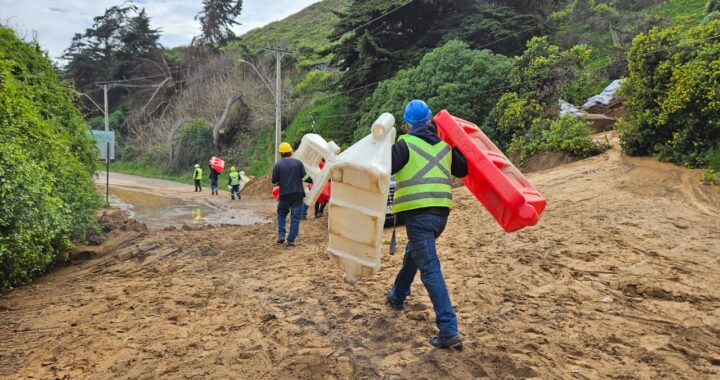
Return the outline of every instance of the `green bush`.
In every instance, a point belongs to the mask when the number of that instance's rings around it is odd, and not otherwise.
[[[501,55],[494,54],[487,50],[472,50],[463,42],[451,41],[425,55],[418,66],[401,71],[392,78],[381,83],[367,102],[369,109],[360,120],[361,135],[368,133],[370,126],[379,115],[385,112],[393,113],[397,121],[401,123],[405,105],[412,99],[424,99],[435,113],[445,108],[454,115],[476,123],[481,124],[494,105],[495,97],[490,92],[507,84],[507,75],[512,61]]]
[[[182,126],[179,131],[177,137],[176,151],[171,165],[171,170],[176,173],[186,170],[197,163],[203,165],[213,156],[214,144],[212,133],[212,127],[203,119],[197,119]],[[165,153],[158,151],[153,154],[161,155]],[[146,152],[146,157],[151,152]],[[166,148],[162,146],[163,151]]]
[[[609,145],[595,142],[589,136],[590,123],[582,118],[567,115],[554,120],[539,118],[534,119],[531,126],[525,134],[514,136],[507,153],[519,157],[520,164],[524,164],[531,156],[538,153],[557,152],[566,153],[579,158],[586,158],[601,153],[607,149]]]
[[[515,92],[510,92],[501,96],[493,110],[483,124],[482,128],[496,143],[500,149],[505,149],[512,140],[515,135],[522,134],[529,130],[535,120],[542,117],[544,113],[543,108],[536,99],[523,98]]]
[[[720,85],[720,41],[713,36],[720,35],[720,19],[696,26],[685,24],[663,29],[656,28],[645,34],[641,34],[634,39],[632,48],[628,55],[630,75],[624,85],[626,115],[619,127],[622,146],[627,154],[634,155],[655,155],[664,160],[691,167],[702,167],[706,165],[705,159],[709,150],[720,143],[720,102],[716,99]]]
[[[26,43],[17,38],[12,30],[0,26],[0,142],[0,245],[0,288],[5,288],[29,281],[46,270],[61,258],[73,240],[84,238],[89,229],[96,228],[94,213],[102,202],[94,189],[92,181],[97,153],[82,116],[75,104],[76,99],[72,92],[59,84],[53,65],[36,43]]]

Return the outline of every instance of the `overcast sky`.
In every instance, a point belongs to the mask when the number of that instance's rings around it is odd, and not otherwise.
[[[106,8],[121,4],[124,0],[0,0],[0,23],[11,26],[29,40],[35,32],[42,47],[49,51],[51,57],[56,58],[68,47],[74,34],[83,32],[92,25],[94,17],[103,14]],[[153,27],[162,29],[161,43],[165,46],[172,47],[189,44],[193,36],[199,34],[200,26],[193,18],[202,8],[202,0],[133,0],[140,7],[144,7],[151,18]],[[249,30],[283,18],[296,12],[319,0],[244,0],[242,13],[238,20],[242,25],[236,28],[235,32],[239,35]]]

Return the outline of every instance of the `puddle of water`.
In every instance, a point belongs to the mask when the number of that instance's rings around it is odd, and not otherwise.
[[[208,217],[214,216],[216,210],[208,206],[199,203],[183,201],[181,199],[159,196],[147,193],[117,188],[111,188],[111,195],[120,202],[116,205],[122,208],[133,218],[145,224],[151,229],[161,229],[170,226],[181,226],[185,224],[207,223]]]

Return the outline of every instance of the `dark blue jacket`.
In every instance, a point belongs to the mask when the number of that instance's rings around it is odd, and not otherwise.
[[[209,165],[209,177],[211,181],[217,182],[219,175],[220,174],[216,172],[215,169],[213,169],[212,165]]]
[[[283,158],[275,164],[272,174],[272,183],[279,186],[280,191],[279,196],[280,200],[289,202],[300,201],[304,198],[305,194],[303,184],[304,179],[307,175],[303,164],[299,160],[292,158]]]

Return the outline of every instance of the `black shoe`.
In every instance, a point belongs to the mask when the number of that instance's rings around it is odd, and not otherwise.
[[[459,334],[453,337],[443,338],[435,335],[431,336],[429,341],[431,345],[437,348],[447,348],[458,347],[458,348],[462,347],[462,340]]]
[[[295,247],[295,242],[293,241],[288,240],[287,245],[287,247]]]
[[[403,310],[405,306],[404,303],[398,303],[395,299],[393,294],[393,290],[391,289],[386,292],[386,300],[392,309],[397,310]]]
[[[277,240],[277,244],[280,245],[282,245],[285,241],[286,240],[282,237],[279,237]]]

